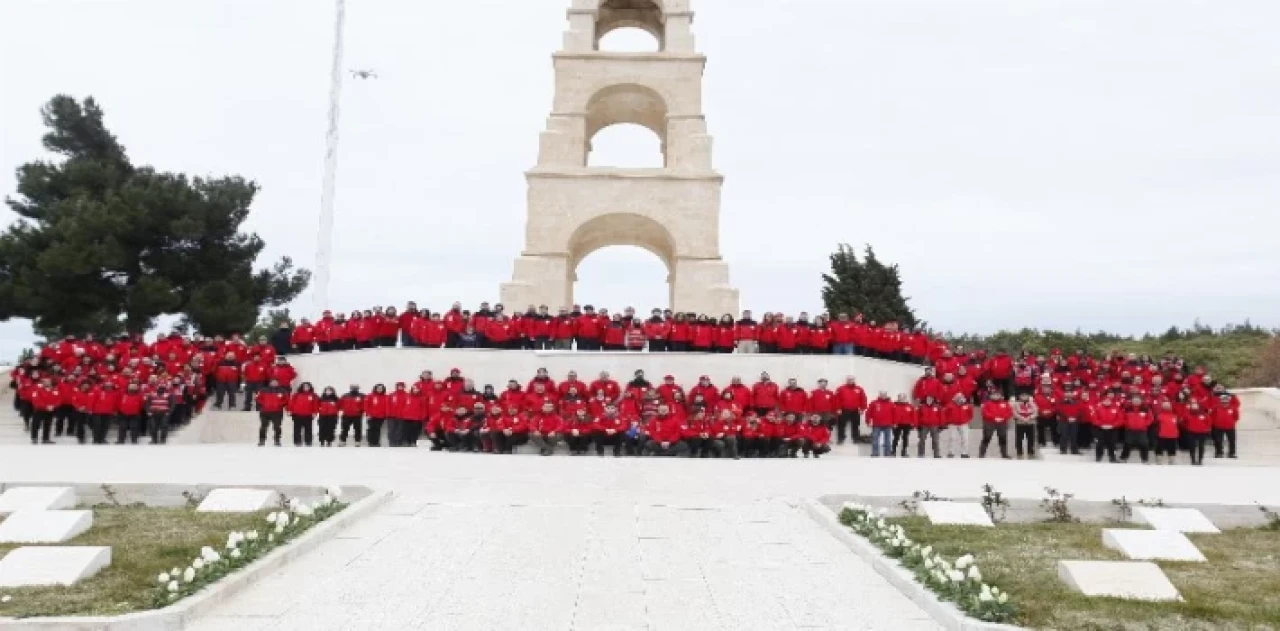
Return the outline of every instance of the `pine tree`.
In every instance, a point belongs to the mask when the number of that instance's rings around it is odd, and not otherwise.
[[[207,335],[249,330],[263,305],[277,306],[295,298],[309,284],[310,272],[294,268],[288,256],[263,271],[252,267],[265,245],[256,234],[240,232],[258,187],[241,177],[195,178],[132,164],[124,148],[105,126],[103,111],[91,97],[82,102],[59,94],[41,110],[47,131],[42,144],[62,161],[33,161],[18,168],[16,196],[5,201],[21,217],[0,236],[0,321],[15,317],[32,318],[36,332],[48,336],[91,333],[100,335],[147,331],[162,314],[182,314],[184,323]]]
[[[851,316],[861,312],[866,320],[880,323],[895,321],[905,327],[914,327],[924,324],[917,321],[914,312],[907,304],[908,300],[902,293],[902,282],[897,264],[886,265],[877,258],[872,247],[866,246],[863,260],[859,261],[856,253],[848,244],[841,244],[836,252],[830,255],[831,273],[822,275],[825,285],[822,291],[823,300],[829,314],[847,313]]]

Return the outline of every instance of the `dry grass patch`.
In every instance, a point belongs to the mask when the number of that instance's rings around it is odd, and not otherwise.
[[[1184,603],[1148,603],[1109,598],[1089,598],[1071,590],[1057,577],[1058,560],[1126,560],[1118,552],[1102,547],[1101,529],[1121,526],[1098,524],[1065,524],[1053,523],[1001,524],[994,528],[931,525],[925,518],[897,519],[912,540],[950,557],[973,553],[986,581],[1009,592],[1018,610],[1014,623],[1027,627],[1082,630],[1171,630],[1280,629],[1280,532],[1257,529],[1233,529],[1217,535],[1188,535],[1206,557],[1209,563],[1157,562],[1184,597]]]
[[[11,596],[10,602],[0,604],[0,617],[115,615],[152,608],[157,576],[175,567],[186,568],[205,545],[221,549],[232,531],[262,528],[266,512],[247,514],[199,513],[190,508],[112,507],[93,507],[94,523],[90,530],[64,545],[112,546],[112,564],[97,575],[70,587],[12,588],[0,589],[0,594]],[[19,546],[0,544],[0,556]]]

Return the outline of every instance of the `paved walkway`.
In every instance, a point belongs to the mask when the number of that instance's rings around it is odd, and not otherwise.
[[[1170,503],[1280,503],[1280,468],[1111,465],[1056,461],[888,460],[848,457],[813,460],[737,461],[469,455],[410,450],[260,448],[235,446],[136,446],[101,448],[60,445],[50,447],[0,446],[0,481],[362,484],[396,491],[393,502],[202,621],[198,629],[320,629],[461,628],[580,629],[617,628],[690,629],[790,628],[935,629],[934,622],[817,526],[796,505],[801,498],[833,494],[903,495],[922,488],[950,497],[975,496],[987,481],[1014,497],[1037,499],[1048,484],[1085,500],[1108,500],[1116,496],[1159,497]]]

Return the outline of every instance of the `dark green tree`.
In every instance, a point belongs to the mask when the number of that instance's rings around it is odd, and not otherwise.
[[[311,272],[294,268],[288,256],[263,271],[253,267],[265,244],[256,234],[240,232],[258,188],[255,183],[236,176],[213,178],[190,177],[131,164],[125,150],[104,124],[102,109],[91,97],[81,101],[59,94],[41,110],[47,131],[42,142],[58,161],[37,160],[18,167],[16,197],[6,198],[7,205],[21,217],[0,236],[0,321],[15,317],[32,318],[36,332],[48,336],[90,333],[101,335],[147,331],[162,314],[183,314],[183,323],[206,335],[250,330],[263,306],[278,306],[293,299],[307,287]]]
[[[821,294],[829,314],[847,313],[851,316],[861,312],[867,320],[880,323],[895,321],[904,326],[914,327],[921,326],[902,291],[902,283],[897,264],[886,265],[877,258],[872,247],[866,245],[863,259],[859,260],[856,252],[848,244],[841,244],[836,252],[830,255],[831,273],[823,275],[824,287]]]
[[[293,321],[288,308],[270,309],[261,317],[248,335],[248,339],[255,341],[261,337],[265,337],[269,340],[282,324],[288,324],[292,327]]]

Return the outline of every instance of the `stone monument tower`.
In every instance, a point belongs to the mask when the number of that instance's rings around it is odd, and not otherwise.
[[[501,300],[509,311],[522,311],[530,305],[546,305],[554,310],[574,303],[573,289],[578,265],[589,254],[606,246],[623,245],[642,247],[660,258],[667,267],[671,308],[681,312],[738,315],[739,299],[719,250],[719,211],[723,177],[712,169],[712,142],[702,110],[702,79],[706,58],[695,50],[690,0],[572,0],[562,50],[554,54],[555,92],[553,108],[540,138],[538,164],[526,173],[528,209],[525,248],[515,262],[512,281],[501,286]],[[621,123],[640,124],[662,139],[663,168],[587,167],[592,139],[602,128]],[[661,46],[658,52],[640,53],[599,52],[599,40],[613,29],[636,26],[653,34]],[[633,305],[643,311],[652,305]]]

